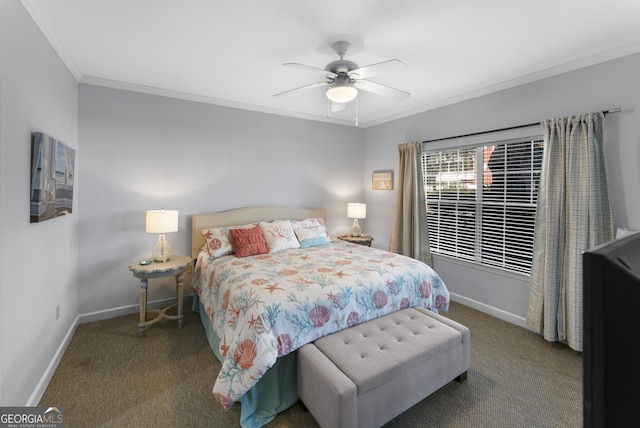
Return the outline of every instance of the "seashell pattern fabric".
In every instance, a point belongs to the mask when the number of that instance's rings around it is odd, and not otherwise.
[[[449,309],[449,293],[441,278],[426,264],[408,257],[343,241],[332,241],[327,245],[290,249],[271,254],[263,254],[240,258],[230,255],[214,258],[205,249],[198,257],[192,285],[205,309],[214,330],[220,339],[220,353],[223,357],[222,366],[213,388],[214,397],[227,410],[249,390],[275,362],[277,358],[326,335],[407,307],[422,306],[436,312]]]

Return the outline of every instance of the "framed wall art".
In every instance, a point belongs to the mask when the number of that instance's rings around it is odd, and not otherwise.
[[[374,171],[372,174],[372,190],[393,190],[393,171]]]
[[[72,213],[75,168],[75,150],[64,143],[42,132],[32,132],[32,139],[30,206],[30,223],[39,222],[60,216],[67,215]]]

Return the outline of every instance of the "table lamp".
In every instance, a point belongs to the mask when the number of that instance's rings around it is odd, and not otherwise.
[[[155,247],[153,250],[152,255],[153,260],[157,262],[165,262],[171,259],[172,254],[172,250],[165,236],[165,233],[174,232],[178,231],[178,210],[146,210],[146,233],[159,233],[159,237]]]
[[[358,222],[358,219],[366,218],[366,204],[362,203],[348,203],[347,208],[347,216],[354,219],[350,232],[351,237],[362,237],[362,232],[360,226]]]

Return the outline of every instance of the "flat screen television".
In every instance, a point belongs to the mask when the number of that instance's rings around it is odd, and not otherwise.
[[[617,427],[630,426],[629,423],[640,423],[640,355],[636,350],[640,341],[640,232],[590,249],[583,254],[584,327],[583,356],[583,403],[584,427]]]

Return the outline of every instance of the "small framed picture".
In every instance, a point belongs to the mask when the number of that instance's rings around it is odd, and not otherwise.
[[[372,174],[372,190],[393,190],[393,171],[374,171]]]

